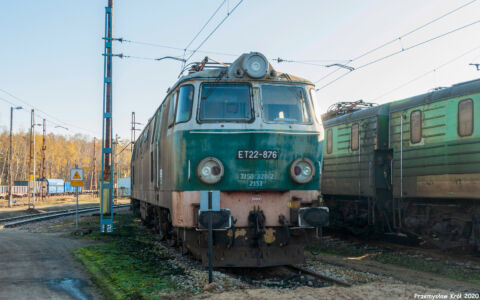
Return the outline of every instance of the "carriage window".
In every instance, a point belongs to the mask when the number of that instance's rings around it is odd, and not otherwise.
[[[153,143],[155,143],[159,141],[161,133],[161,129],[163,112],[164,106],[162,105],[157,111],[155,119],[154,138],[152,142]]]
[[[203,84],[202,88],[200,104],[199,119],[201,121],[226,121],[247,122],[252,120],[252,114],[250,90],[250,86],[247,84]]]
[[[421,141],[422,137],[422,114],[420,110],[416,110],[411,112],[410,119],[410,139],[412,144],[418,143]]]
[[[327,132],[327,152],[328,154],[332,153],[333,144],[332,129],[328,129]]]
[[[174,92],[176,93],[172,94],[171,99],[169,105],[168,123],[168,127],[169,127],[173,126],[175,119],[174,120],[175,115],[175,111],[177,96],[178,92]]]
[[[176,115],[176,123],[186,122],[190,120],[194,93],[194,89],[192,85],[185,85],[180,88],[179,92],[177,108]]]
[[[459,102],[458,107],[458,126],[457,124],[458,131],[458,135],[462,137],[469,136],[473,135],[473,103],[472,99],[467,99]]]
[[[311,123],[311,119],[309,113],[309,107],[307,102],[304,88],[296,86],[268,85],[262,85],[262,96],[261,94],[262,101],[263,117],[266,122],[289,123]]]
[[[351,128],[351,150],[358,150],[359,148],[359,124],[353,124]]]

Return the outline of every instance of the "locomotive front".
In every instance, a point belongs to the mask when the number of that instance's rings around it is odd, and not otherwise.
[[[177,240],[196,257],[207,263],[208,201],[213,207],[214,243],[213,266],[243,266],[256,267],[300,263],[304,261],[303,253],[307,240],[319,233],[318,228],[328,224],[328,209],[322,206],[320,195],[320,178],[323,135],[321,125],[317,117],[313,83],[288,74],[276,72],[261,53],[242,54],[233,64],[192,72],[179,80],[172,90],[178,90],[175,115],[183,121],[176,120],[172,126],[167,125],[166,145],[171,153],[160,154],[168,161],[159,171],[168,183],[171,196],[170,204],[159,199],[159,205],[168,208],[169,219]]]

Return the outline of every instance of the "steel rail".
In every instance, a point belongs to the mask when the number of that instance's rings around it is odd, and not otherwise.
[[[72,215],[76,214],[76,210],[70,210],[66,211],[48,213],[45,213],[41,215],[39,214],[27,216],[22,216],[21,220],[14,220],[0,225],[0,228],[4,228],[13,227],[24,224],[34,222],[66,216]],[[98,206],[93,208],[87,208],[79,209],[78,212],[80,214],[91,212],[99,210]],[[129,207],[131,204],[123,204],[114,206],[114,208],[118,208]]]
[[[45,216],[60,213],[69,212],[75,209],[67,209],[65,210],[59,210],[47,212],[40,213],[34,214],[29,214],[12,217],[0,219],[0,224],[12,221],[30,218],[36,216]],[[93,207],[91,206],[89,207],[84,207],[80,209],[94,208],[98,208],[98,206]]]
[[[293,265],[284,266],[294,271],[300,272],[317,278],[323,281],[325,281],[340,285],[340,286],[349,287],[353,285],[345,281],[328,276],[319,273],[302,267],[300,267]]]

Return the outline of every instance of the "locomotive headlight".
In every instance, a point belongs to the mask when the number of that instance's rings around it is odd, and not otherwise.
[[[264,55],[260,53],[256,52],[252,52],[247,55],[244,59],[243,64],[243,69],[246,71],[247,75],[253,78],[262,78],[267,73],[269,66],[268,61]]]
[[[307,183],[311,181],[315,174],[315,169],[314,165],[310,159],[306,158],[299,158],[292,162],[290,169],[290,175],[293,180],[298,183],[302,184]]]
[[[212,157],[207,157],[200,161],[197,167],[197,175],[201,181],[208,184],[212,184],[216,183],[220,181],[224,174],[224,167],[220,160],[216,158]]]

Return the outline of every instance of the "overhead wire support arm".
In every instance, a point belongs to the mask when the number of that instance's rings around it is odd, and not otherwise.
[[[326,65],[326,67],[333,67],[335,66],[346,69],[350,71],[354,71],[355,69],[355,68],[344,64],[336,63],[334,64]]]

